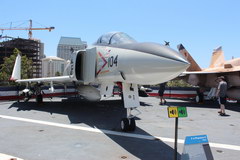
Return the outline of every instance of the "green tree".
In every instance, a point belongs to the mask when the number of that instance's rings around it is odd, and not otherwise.
[[[13,54],[9,57],[5,57],[4,59],[4,63],[0,65],[0,81],[3,82],[10,84],[10,80],[9,80],[11,76],[15,62],[17,55],[22,53],[16,48],[13,50]],[[26,56],[26,55],[21,57],[21,78],[23,79],[30,78],[32,74],[32,60],[28,59]]]
[[[55,76],[61,76],[61,74],[58,70],[55,74]]]
[[[183,80],[176,79],[174,80],[168,81],[167,86],[172,87],[192,87],[192,86]]]

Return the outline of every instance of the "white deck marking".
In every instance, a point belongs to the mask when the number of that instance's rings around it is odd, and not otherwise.
[[[9,159],[18,160],[24,160],[22,159],[18,158],[14,156],[9,155],[1,153],[0,154],[0,160],[11,160]]]
[[[129,133],[113,131],[95,128],[85,127],[73,125],[50,122],[38,120],[29,119],[25,118],[15,117],[3,115],[0,115],[0,118],[13,120],[25,122],[33,123],[51,126],[64,128],[78,130],[86,131],[90,132],[101,133],[119,136],[127,137],[144,139],[149,140],[160,140],[164,142],[167,142],[174,143],[174,139],[173,138],[169,138],[156,136],[143,135],[139,134]],[[215,143],[209,143],[211,147],[220,148],[224,149],[235,150],[240,151],[240,146],[234,145],[225,144]],[[184,140],[182,139],[178,139],[178,143],[183,144],[184,142]]]

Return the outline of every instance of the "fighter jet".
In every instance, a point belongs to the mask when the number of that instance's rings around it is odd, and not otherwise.
[[[226,61],[224,59],[224,54],[222,48],[223,47],[219,47],[213,51],[211,61],[209,67],[209,68],[204,69],[200,68],[198,64],[196,62],[191,56],[182,44],[180,44],[177,46],[180,53],[185,56],[190,63],[191,64],[189,68],[188,67],[187,72],[184,72],[185,76],[184,79],[190,84],[196,86],[198,86],[203,89],[208,87],[212,88],[216,88],[217,87],[217,83],[216,79],[220,76],[224,76],[226,78],[228,85],[227,97],[232,98],[239,100],[240,100],[240,58],[236,58]],[[214,91],[211,96],[215,96]],[[195,98],[198,102],[199,98],[199,97]]]
[[[123,32],[111,32],[101,36],[94,45],[86,47],[86,49],[77,51],[72,53],[71,66],[70,74],[65,76],[27,79],[21,79],[20,74],[20,55],[17,56],[11,79],[19,83],[35,83],[40,85],[35,85],[36,89],[36,99],[40,102],[42,101],[41,84],[48,82],[50,85],[50,90],[54,93],[54,83],[65,83],[70,82],[75,84],[80,95],[90,100],[100,100],[101,95],[111,95],[113,92],[113,87],[116,83],[120,85],[122,90],[123,96],[124,106],[127,110],[127,117],[124,117],[121,121],[121,129],[124,131],[133,131],[136,126],[134,118],[135,116],[130,112],[140,106],[138,91],[138,84],[146,85],[162,83],[163,82],[168,81],[176,77],[184,71],[189,65],[188,61],[178,52],[166,46],[155,43],[139,43]],[[98,88],[93,87],[92,84],[99,84]],[[26,87],[25,91],[29,89]]]

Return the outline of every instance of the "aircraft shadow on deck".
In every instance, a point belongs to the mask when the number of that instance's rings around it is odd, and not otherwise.
[[[45,102],[42,104],[38,104],[35,102],[28,102],[26,103],[22,102],[18,103],[14,103],[8,108],[17,108],[17,111],[24,111],[35,110],[44,112],[48,112],[51,114],[58,114],[67,115],[72,125],[73,124],[78,124],[83,123],[91,127],[95,127],[99,129],[118,131],[120,132],[120,119],[126,116],[126,109],[123,108],[122,100],[108,100],[95,103],[87,102],[83,101],[79,102]],[[169,146],[163,142],[159,140],[149,140],[136,138],[124,137],[113,135],[105,134],[110,138],[119,145],[133,155],[140,159],[152,159],[150,160],[159,159],[173,159],[173,154],[174,150]],[[131,133],[151,136],[150,134],[138,127],[136,127],[136,130]],[[149,104],[142,103],[143,106],[147,107]],[[141,119],[136,117],[137,121]],[[180,154],[177,156],[180,157]]]

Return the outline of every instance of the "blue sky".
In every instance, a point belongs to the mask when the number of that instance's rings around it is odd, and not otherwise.
[[[33,31],[33,37],[42,41],[45,45],[45,54],[48,56],[56,56],[57,45],[61,36],[67,36],[78,37],[90,44],[96,41],[99,36],[110,31],[120,31],[125,32],[140,42],[155,42],[163,44],[165,40],[170,41],[170,45],[174,50],[178,44],[182,43],[201,67],[208,67],[213,49],[222,45],[225,56],[225,59],[229,60],[233,57],[240,57],[239,44],[240,46],[240,1],[236,0],[203,0],[199,1],[189,0],[163,0],[100,0],[70,0],[66,1],[54,0],[43,0],[39,1],[27,0],[1,0],[1,6],[0,27],[9,27],[9,22],[13,22],[22,21],[17,23],[13,23],[13,27],[18,25],[22,22],[30,19],[34,20],[33,27],[44,27],[53,26],[56,28],[52,32],[44,31]],[[4,31],[2,35],[27,38],[29,33],[26,31]],[[2,25],[8,22],[8,25]],[[29,25],[26,22],[25,26]]]

